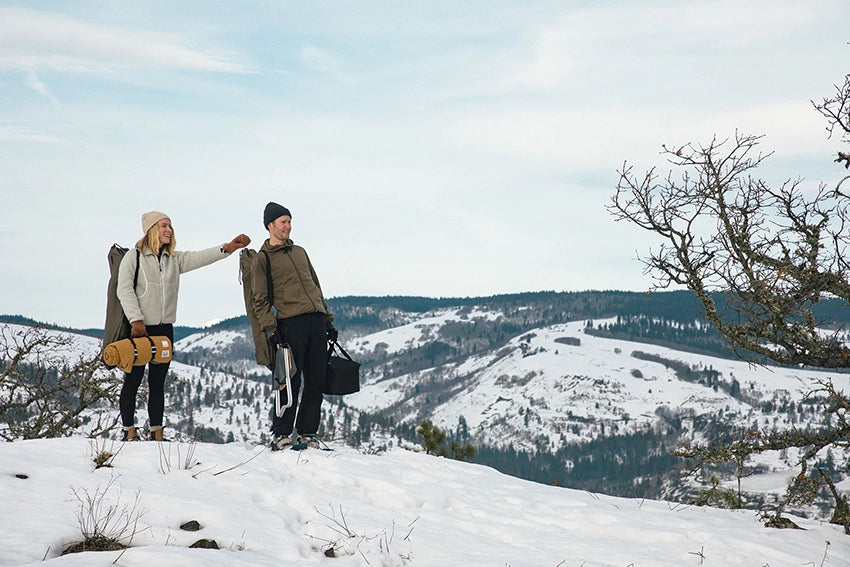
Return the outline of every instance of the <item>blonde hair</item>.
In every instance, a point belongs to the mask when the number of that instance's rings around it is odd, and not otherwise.
[[[159,239],[158,223],[149,229],[145,236],[136,245],[141,249],[148,248],[155,253],[159,254],[161,245]],[[165,248],[169,255],[173,256],[176,248],[176,240],[173,227],[172,230],[172,235],[170,243]]]

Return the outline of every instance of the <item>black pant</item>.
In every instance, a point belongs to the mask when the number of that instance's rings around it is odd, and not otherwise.
[[[309,313],[277,321],[278,331],[291,348],[297,370],[291,381],[293,402],[280,418],[273,410],[272,430],[275,435],[290,435],[294,428],[301,434],[314,434],[318,432],[321,416],[321,407],[326,377],[326,369],[328,361],[326,319],[323,313]],[[302,378],[304,383],[303,393],[299,402],[299,394]]]
[[[159,364],[155,363],[148,363],[148,381],[149,393],[148,404],[149,426],[162,426],[164,413],[164,384],[170,363]],[[126,426],[135,426],[135,419],[136,397],[144,374],[145,366],[134,366],[130,373],[125,373],[124,380],[119,400],[122,424]],[[173,326],[169,324],[146,326],[149,336],[167,336],[173,344]]]

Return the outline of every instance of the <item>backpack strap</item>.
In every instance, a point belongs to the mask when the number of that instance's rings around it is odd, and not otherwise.
[[[270,271],[271,270],[270,261],[270,257],[267,251],[261,249],[261,252],[265,255],[266,259],[266,267],[267,289],[268,296],[270,307],[274,310],[273,299],[273,290],[272,279]]]
[[[134,273],[133,286],[134,293],[137,287],[140,265],[139,267],[140,254],[140,250],[137,248],[135,248],[136,252],[136,265]],[[122,309],[122,318],[128,325],[129,322]],[[137,351],[134,355],[134,363],[138,354]]]
[[[136,252],[136,265],[134,274],[133,287],[134,291],[136,289],[138,280],[139,270],[140,251],[137,247],[135,248]]]

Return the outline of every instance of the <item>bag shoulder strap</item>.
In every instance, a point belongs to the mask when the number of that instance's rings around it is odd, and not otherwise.
[[[270,306],[274,307],[273,306],[273,289],[271,273],[270,258],[269,254],[265,249],[260,251],[265,255],[266,259],[266,267],[267,289],[268,297]]]
[[[119,260],[116,264],[115,269],[115,273],[117,276],[117,264],[120,264],[120,260],[128,250],[128,249],[116,243],[114,243],[111,250],[120,253],[116,256]],[[138,247],[134,247],[136,254],[136,264],[134,274],[133,283],[134,290],[137,286],[139,271],[140,251]]]
[[[139,265],[140,255],[140,251],[136,246],[136,265],[134,274],[133,285],[134,290],[136,289],[138,280],[140,266]]]

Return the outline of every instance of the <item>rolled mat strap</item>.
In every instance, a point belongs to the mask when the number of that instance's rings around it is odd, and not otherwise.
[[[130,339],[134,345],[136,353],[136,357],[132,364],[134,366],[143,366],[152,360],[152,346],[147,336]]]
[[[156,336],[154,337],[150,337],[153,354],[152,358],[152,362],[157,363],[166,363],[171,361],[173,352],[171,341],[166,336]]]

